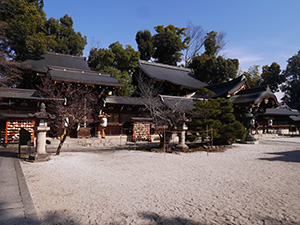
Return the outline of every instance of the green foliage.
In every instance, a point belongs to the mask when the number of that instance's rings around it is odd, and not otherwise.
[[[139,63],[140,54],[133,49],[130,45],[126,45],[125,49],[119,42],[113,42],[109,47],[114,54],[115,56],[113,64],[111,66],[122,71],[126,71],[129,73],[130,73],[134,72],[137,67],[138,67]]]
[[[90,51],[89,55],[88,60],[89,67],[93,70],[101,72],[103,72],[105,71],[107,67],[112,67],[115,58],[115,54],[114,54],[111,49],[106,49],[102,48],[100,49],[92,48]]]
[[[195,108],[191,114],[194,119],[189,126],[192,129],[196,131],[201,131],[205,136],[205,132],[208,128],[208,130],[213,129],[213,135],[215,142],[222,144],[231,143],[236,139],[245,139],[247,131],[246,130],[241,123],[235,120],[235,116],[233,114],[233,107],[231,102],[223,98],[218,98],[216,99],[210,99],[206,101],[196,101]]]
[[[149,30],[145,30],[143,31],[139,31],[136,35],[136,43],[137,43],[140,54],[140,58],[143,60],[150,60],[154,52],[154,48],[153,45],[151,32]]]
[[[259,69],[259,65],[252,65],[254,66],[250,66],[247,72],[244,73],[245,76],[247,80],[249,85],[251,86],[249,87],[255,87],[260,85],[260,80]]]
[[[110,73],[114,75],[119,82],[125,85],[122,89],[117,92],[118,95],[125,96],[131,96],[135,89],[135,88],[132,84],[132,74],[139,65],[139,52],[136,52],[129,44],[123,49],[123,45],[118,42],[110,44],[109,49],[100,49],[92,48],[89,54],[88,63],[91,69],[100,72]]]
[[[138,45],[138,48],[141,54],[141,59],[148,60],[154,58],[157,62],[172,65],[177,65],[177,62],[180,62],[182,54],[181,51],[187,48],[187,45],[190,39],[185,32],[187,28],[178,28],[173,25],[169,25],[165,27],[162,25],[155,27],[156,34],[152,36],[151,35],[150,31],[146,30],[137,32],[136,37],[136,41]]]
[[[153,57],[157,59],[157,62],[172,65],[177,65],[177,62],[180,62],[182,54],[181,51],[187,48],[187,45],[186,45],[189,41],[189,37],[186,37],[186,33],[185,32],[186,28],[180,28],[176,27],[173,25],[167,25],[169,26],[165,27],[162,25],[154,27],[156,32],[158,33],[153,36],[153,45],[155,49],[155,51]]]
[[[83,53],[84,48],[87,43],[86,36],[82,37],[81,33],[79,32],[75,32],[74,28],[73,27],[73,19],[69,16],[66,14],[65,16],[60,18],[59,20],[55,20],[55,19],[51,17],[46,23],[45,26],[47,31],[47,35],[51,38],[51,43],[49,46],[51,51],[64,54],[75,55],[82,55]]]
[[[46,17],[44,12],[39,6],[39,1],[13,0],[8,1],[4,1],[1,5],[2,11],[0,16],[1,20],[7,23],[8,27],[5,32],[7,37],[10,41],[5,43],[1,43],[1,49],[16,55],[17,59],[25,59],[37,55],[41,54],[47,50],[47,39],[45,31],[45,27]]]
[[[212,31],[208,33],[206,37],[204,42],[205,50],[205,54],[210,55],[217,55],[218,52],[221,47],[217,44],[217,37],[218,33],[214,31]]]
[[[288,64],[286,68],[287,69],[283,71],[283,75],[286,81],[281,88],[281,89],[284,93],[284,97],[283,98],[284,102],[289,103],[295,102],[299,102],[300,98],[300,51],[298,51],[298,53],[290,58],[288,60]]]
[[[216,57],[215,55],[209,55],[204,53],[199,56],[194,57],[189,65],[189,67],[193,69],[195,74],[198,79],[209,84],[215,84],[225,82],[232,78],[236,77],[239,65],[239,63],[237,59],[226,59],[221,56]]]
[[[113,74],[116,79],[122,84],[124,84],[124,88],[123,86],[120,90],[117,90],[115,94],[119,96],[131,96],[135,90],[136,88],[136,87],[132,85],[132,76],[129,75],[127,71],[121,71],[115,68],[110,67],[106,67],[102,72]]]
[[[203,88],[200,88],[197,92],[198,95],[206,99],[207,99],[215,95],[215,93],[210,90],[206,88],[202,87]]]
[[[239,66],[239,63],[237,59],[226,59],[221,56],[217,56],[218,52],[222,47],[220,46],[220,42],[223,42],[223,37],[219,37],[217,32],[213,31],[208,33],[204,42],[205,50],[203,54],[193,57],[191,61],[187,66],[193,69],[195,74],[198,79],[209,84],[215,84],[225,82],[232,78],[235,78],[237,74]]]
[[[47,21],[45,12],[42,10],[44,4],[42,0],[4,0],[0,5],[1,9],[0,20],[9,24],[5,30],[6,35],[9,41],[5,42],[1,42],[1,50],[8,52],[18,60],[23,60],[36,57],[48,51],[51,51],[75,55],[82,55],[82,52],[86,43],[86,37],[82,37],[79,32],[76,33],[72,27],[73,23],[72,18],[66,15],[58,21],[52,18]]]
[[[261,85],[267,85],[269,86],[271,91],[274,92],[278,91],[278,87],[284,80],[283,75],[281,75],[281,72],[280,65],[275,62],[274,61],[271,65],[271,66],[266,65],[262,67],[261,81]]]

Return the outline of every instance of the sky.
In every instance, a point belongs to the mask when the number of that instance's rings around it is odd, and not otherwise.
[[[74,22],[73,26],[75,30],[83,35],[87,36],[88,43],[85,48],[84,52],[84,56],[88,56],[91,47],[106,48],[112,43],[118,41],[124,46],[131,45],[134,49],[138,50],[135,40],[136,33],[141,30],[150,30],[153,36],[156,33],[154,27],[160,25],[166,26],[172,24],[179,28],[186,27],[188,21],[195,25],[200,26],[207,32],[214,31],[227,33],[225,40],[227,43],[224,49],[220,54],[227,58],[238,58],[242,71],[247,71],[250,66],[257,65],[261,67],[265,65],[271,65],[273,61],[278,63],[282,70],[286,68],[287,60],[294,55],[300,50],[300,19],[299,21],[300,0],[191,0],[187,1],[177,0],[153,0],[149,1],[141,0],[48,0],[44,0],[44,10],[48,19],[51,17],[58,19],[66,14],[72,17]]]

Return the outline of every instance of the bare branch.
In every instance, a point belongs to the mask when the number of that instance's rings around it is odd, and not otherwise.
[[[160,86],[155,86],[154,82],[151,80],[141,76],[138,76],[138,85],[140,92],[140,94],[143,99],[145,106],[149,112],[153,122],[160,137],[161,144],[163,143],[164,135],[158,128],[161,126],[168,126],[169,131],[176,131],[183,122],[187,120],[185,114],[187,110],[182,104],[182,99],[178,98],[170,105],[164,103],[162,96],[158,96],[159,92]],[[171,136],[171,132],[167,134]],[[167,140],[171,137],[167,136]]]
[[[41,93],[46,97],[50,98],[51,100],[48,105],[49,112],[56,115],[56,119],[53,126],[61,130],[66,130],[65,136],[69,134],[73,130],[77,128],[78,124],[82,126],[83,124],[87,124],[92,121],[93,114],[97,108],[97,99],[94,93],[89,88],[82,85],[75,84],[69,83],[64,83],[56,84],[48,77],[44,77],[42,80],[42,84],[38,87]],[[65,137],[63,137],[56,153],[59,154],[59,151],[63,144]]]
[[[192,58],[199,54],[201,49],[203,48],[205,39],[205,32],[201,26],[196,26],[194,25],[190,22],[187,23],[187,28],[186,33],[189,38],[190,36],[190,41],[187,48],[185,55],[185,65],[189,65],[188,64]]]

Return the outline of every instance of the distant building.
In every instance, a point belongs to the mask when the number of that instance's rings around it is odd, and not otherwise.
[[[48,76],[56,83],[58,84],[65,82],[73,83],[87,86],[95,92],[99,98],[99,104],[103,103],[100,99],[103,96],[111,94],[116,89],[118,89],[125,85],[119,83],[111,74],[94,72],[88,66],[86,59],[82,57],[68,55],[49,52],[34,60],[28,60],[22,63],[22,68],[24,72],[24,77],[21,84],[21,88],[0,88],[0,97],[1,101],[0,112],[0,129],[2,142],[18,141],[18,133],[21,127],[29,127],[33,134],[34,119],[28,118],[27,114],[36,112],[41,102],[47,103],[48,99],[43,96],[40,96],[38,92],[35,88],[39,85],[41,77]]]
[[[196,78],[191,69],[187,68],[184,68],[176,66],[172,66],[159,63],[148,62],[140,59],[140,63],[138,71],[134,76],[142,76],[142,78],[149,79],[160,87],[160,94],[168,95],[181,96],[194,92],[201,88],[207,85]]]

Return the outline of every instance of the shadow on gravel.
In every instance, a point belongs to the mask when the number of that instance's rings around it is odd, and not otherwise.
[[[35,220],[29,218],[25,218],[24,213],[24,211],[22,214],[22,209],[18,208],[14,209],[5,209],[5,206],[1,206],[0,202],[0,206],[2,209],[0,208],[0,224],[3,225],[21,224],[36,225],[50,225],[57,224],[76,225],[80,225],[82,224],[78,220],[74,218],[66,217],[64,211],[57,211],[48,213],[41,221]],[[85,221],[87,222],[83,224],[93,224],[91,221]]]
[[[186,218],[176,217],[170,218],[159,216],[158,214],[154,213],[141,213],[140,215],[146,219],[147,219],[155,223],[155,224],[162,225],[204,225],[203,223],[192,221],[194,220],[184,219]],[[152,222],[151,224],[153,224]]]
[[[0,149],[0,157],[16,158],[18,157],[18,153],[16,152],[6,150]]]
[[[269,155],[274,155],[274,157],[270,158],[260,158],[260,160],[273,161],[291,162],[300,163],[300,150],[296,150],[292,151],[271,153],[265,153]]]

